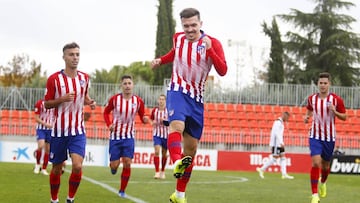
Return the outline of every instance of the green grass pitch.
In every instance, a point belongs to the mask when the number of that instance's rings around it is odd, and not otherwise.
[[[192,178],[187,188],[186,196],[187,194],[188,203],[228,203],[232,202],[241,203],[305,203],[310,202],[310,193],[309,174],[290,174],[295,176],[295,180],[282,180],[279,173],[265,173],[265,179],[259,179],[257,172],[223,171],[193,171]],[[50,197],[48,176],[39,175],[33,174],[33,164],[24,164],[8,163],[0,162],[0,202],[9,203],[30,202],[28,203],[50,202]],[[136,202],[128,199],[123,199],[117,196],[116,192],[119,186],[121,167],[116,175],[111,175],[108,167],[95,167],[85,166],[83,172],[84,177],[77,192],[75,202],[78,203],[110,203],[121,202],[125,203]],[[165,180],[157,180],[153,179],[154,172],[153,169],[133,169],[129,183],[126,191],[128,195],[146,203],[163,203],[168,202],[168,198],[175,188],[175,178],[173,178],[170,170],[166,171],[167,176]],[[321,199],[321,203],[360,202],[360,176],[354,175],[338,175],[330,174],[327,186],[328,190],[326,198]],[[60,202],[64,202],[67,194],[68,180],[69,174],[67,171],[62,177],[59,197]],[[69,170],[70,166],[66,168]]]

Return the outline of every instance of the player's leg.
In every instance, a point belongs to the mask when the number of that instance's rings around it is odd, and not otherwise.
[[[120,164],[121,152],[121,144],[122,140],[110,140],[109,143],[109,158],[110,156],[109,163],[110,170],[112,175],[114,175],[116,174]]]
[[[51,156],[49,161],[52,162],[52,167],[49,178],[50,186],[51,202],[58,202],[58,195],[60,187],[60,177],[62,174],[62,169],[63,163],[67,158],[67,147],[68,139],[70,138],[64,137],[54,137],[51,142],[50,145],[50,153],[54,155],[55,156]]]
[[[176,188],[177,197],[183,198],[185,197],[185,193],[186,187],[190,179],[193,167],[193,163],[192,162],[184,166],[184,170],[183,174],[179,179],[178,177]],[[193,137],[187,133],[184,133],[184,155],[192,157],[195,157],[198,143],[198,139]]]
[[[328,176],[330,172],[330,160],[332,159],[335,143],[336,142],[323,142],[323,152],[321,155],[322,160],[321,165],[321,177],[320,182],[319,193],[320,197],[326,197],[327,193],[326,183]]]
[[[294,177],[289,175],[287,172],[287,164],[285,153],[285,149],[283,148],[282,152],[280,154],[280,164],[282,176],[282,179],[294,179]]]
[[[277,158],[279,157],[279,154],[280,152],[278,147],[272,147],[271,150],[271,155],[269,156],[269,160],[263,164],[263,166],[259,168],[256,168],[256,169],[258,172],[260,177],[263,178],[264,178],[264,173],[267,169],[269,167],[275,163]]]
[[[36,163],[34,167],[34,173],[37,174],[40,172],[41,168],[41,159],[44,147],[45,147],[45,137],[46,135],[43,130],[36,130],[37,138],[37,150],[36,148],[35,155]]]
[[[49,159],[50,146],[51,134],[51,130],[46,130],[46,134],[44,150],[43,162],[42,169],[41,171],[43,175],[49,175],[47,171],[47,167]]]
[[[309,138],[309,144],[311,153],[310,154],[311,156],[312,166],[310,174],[310,178],[312,194],[312,201],[318,201],[319,197],[318,192],[318,183],[320,175],[320,171],[322,158],[321,159],[322,149],[322,145],[320,140],[312,139],[314,138]]]
[[[161,144],[160,146],[161,142],[161,138],[156,136],[153,137],[154,147],[154,155],[153,160],[155,169],[155,173],[154,177],[155,179],[159,179],[160,177],[160,168],[159,170],[160,162],[160,156]]]
[[[120,156],[122,157],[123,167],[121,175],[120,187],[119,192],[119,196],[122,197],[126,197],[125,191],[129,181],[131,173],[131,167],[132,159],[134,155],[135,141],[134,139],[125,139],[124,141],[123,139],[123,144]]]
[[[188,105],[185,99],[186,95],[183,95],[183,93],[179,92],[168,91],[167,94],[166,106],[167,106],[169,114],[169,131],[167,143],[167,147],[169,151],[170,158],[173,163],[182,158],[182,143],[181,145],[182,139],[182,135],[184,131],[185,127],[185,120],[187,108]]]
[[[167,139],[163,138],[162,137],[162,142],[161,149],[162,155],[161,168],[160,177],[161,179],[165,179],[165,171],[167,160]]]
[[[70,139],[68,148],[70,155],[72,163],[72,170],[69,179],[68,184],[69,184],[67,201],[70,202],[74,201],[74,198],[80,184],[82,176],[82,168],[83,162],[85,155],[86,137],[85,133],[81,135],[71,136]]]

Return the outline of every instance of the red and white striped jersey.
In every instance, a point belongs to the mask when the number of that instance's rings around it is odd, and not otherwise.
[[[153,136],[155,136],[167,139],[169,129],[168,126],[165,126],[162,121],[164,120],[168,120],[168,112],[166,108],[164,110],[160,110],[160,108],[158,107],[156,107],[152,110],[150,118],[153,122]]]
[[[44,100],[38,100],[35,104],[34,113],[40,116],[38,117],[43,121],[50,124],[53,124],[54,120],[54,114],[53,116],[54,109],[46,109],[44,104]],[[49,130],[52,128],[49,128],[39,123],[36,124],[36,129],[45,130]]]
[[[325,99],[320,99],[318,92],[309,96],[308,99],[307,109],[313,112],[313,117],[310,132],[310,138],[313,138],[328,142],[335,141],[336,134],[335,121],[335,114],[331,111],[330,111],[328,107],[329,103],[331,103],[335,106],[336,110],[341,113],[345,113],[346,111],[342,98],[333,93],[329,93]]]
[[[107,105],[104,110],[104,119],[108,127],[113,123],[114,130],[111,132],[110,137],[111,140],[117,140],[131,138],[135,138],[135,117],[137,113],[143,122],[144,115],[145,111],[144,103],[142,99],[138,96],[134,95],[129,99],[125,99],[121,93],[115,95],[110,98]],[[110,120],[110,112],[112,112],[113,120]]]
[[[223,74],[225,74],[227,69],[223,50],[219,41],[212,37],[208,36],[212,42],[212,48],[206,51],[206,45],[201,37],[198,41],[192,42],[188,41],[185,36],[186,33],[180,32],[173,35],[173,48],[169,53],[161,57],[162,64],[172,62],[173,64],[172,75],[168,90],[180,91],[199,102],[203,103],[203,97],[205,82],[213,64],[217,65],[216,69],[222,70]],[[204,37],[206,35],[202,33]]]
[[[58,107],[54,108],[54,113],[55,121],[52,133],[52,137],[73,136],[78,134],[82,134],[86,133],[85,130],[83,116],[83,109],[85,97],[87,95],[90,84],[89,76],[85,73],[77,70],[77,76],[74,78],[68,77],[62,70],[55,73],[50,76],[47,81],[46,88],[45,101],[55,99],[63,96],[74,91],[75,95],[74,101],[70,102],[65,102],[61,103]]]

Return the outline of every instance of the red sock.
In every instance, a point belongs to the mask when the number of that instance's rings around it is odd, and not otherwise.
[[[70,198],[74,198],[76,192],[79,186],[82,176],[82,172],[78,173],[76,173],[72,172],[69,178],[69,184],[68,197]]]
[[[123,168],[121,176],[121,180],[120,191],[124,192],[127,186],[131,173],[131,168]]]
[[[43,165],[42,169],[46,169],[48,164],[49,157],[49,153],[45,153],[44,156]]]
[[[167,157],[162,157],[162,166],[161,171],[164,171],[165,169],[166,164],[167,160]]]
[[[171,160],[173,163],[177,160],[182,158],[181,151],[181,134],[178,132],[171,132],[168,137],[168,141],[167,143]]]
[[[323,168],[321,171],[321,183],[325,183],[330,172],[330,168],[324,170]]]
[[[311,184],[312,194],[318,193],[318,182],[320,174],[318,173],[320,173],[320,169],[317,167],[312,167],[311,170],[311,176],[310,174]]]
[[[180,192],[185,192],[188,181],[189,182],[191,175],[193,167],[193,164],[192,164],[187,168],[186,168],[183,176],[177,180],[176,190]]]
[[[155,170],[157,172],[159,172],[159,156],[154,156],[154,160]]]
[[[35,153],[36,155],[36,163],[39,164],[40,164],[40,161],[42,153],[42,149],[37,149]]]
[[[57,200],[58,198],[58,194],[60,186],[60,178],[61,174],[55,175],[57,174],[55,174],[51,171],[49,178],[50,186],[50,191],[52,200]]]

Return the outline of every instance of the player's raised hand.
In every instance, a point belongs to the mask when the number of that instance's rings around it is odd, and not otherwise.
[[[151,62],[151,67],[154,68],[155,68],[161,65],[161,59],[159,58],[155,59],[154,58]]]
[[[212,43],[210,38],[208,36],[204,36],[202,40],[203,40],[203,43],[204,41],[206,45],[206,49],[210,49],[212,47]]]

